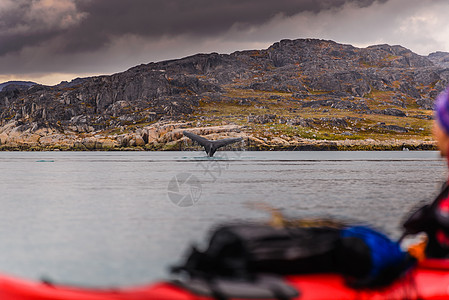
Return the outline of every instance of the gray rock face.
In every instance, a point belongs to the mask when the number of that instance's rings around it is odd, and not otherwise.
[[[21,89],[26,89],[36,84],[35,82],[25,81],[7,81],[9,82],[0,83],[0,92],[4,90],[4,91],[8,90]]]
[[[390,131],[398,133],[406,133],[409,131],[405,128],[400,126],[395,125],[391,125],[379,124],[378,127],[387,131]]]
[[[386,108],[388,109],[380,110],[373,110],[372,113],[387,115],[394,116],[402,117],[406,117],[406,114],[402,111],[398,109],[394,108]]]
[[[276,115],[272,114],[266,114],[262,115],[252,115],[248,116],[248,122],[256,123],[260,124],[264,124],[272,122],[274,122],[276,118]]]
[[[200,98],[221,99],[225,89],[250,89],[263,91],[292,93],[292,98],[298,99],[305,98],[310,99],[319,94],[318,101],[305,102],[304,106],[325,106],[341,109],[367,111],[368,107],[362,99],[374,92],[392,92],[400,98],[413,98],[421,108],[431,109],[436,95],[449,83],[449,70],[444,69],[447,55],[439,53],[426,57],[418,55],[401,46],[378,45],[365,48],[358,48],[329,41],[312,39],[283,40],[263,50],[240,51],[227,55],[214,53],[210,54],[200,54],[180,59],[139,65],[117,75],[80,78],[51,87],[35,85],[25,89],[12,85],[0,92],[0,126],[14,120],[26,127],[41,126],[63,130],[69,129],[80,132],[86,132],[133,124],[152,122],[166,116],[174,118],[192,113],[199,105]],[[339,100],[343,97],[357,97],[355,101]],[[395,104],[402,106],[401,100]],[[399,113],[390,108],[391,113]]]
[[[430,54],[426,57],[430,60],[436,65],[443,68],[449,68],[449,53],[447,52],[435,52]]]

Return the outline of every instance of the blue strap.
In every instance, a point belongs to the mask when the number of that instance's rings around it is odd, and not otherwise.
[[[362,226],[355,226],[342,230],[341,237],[354,237],[363,240],[370,250],[370,254],[372,266],[369,276],[374,277],[378,275],[384,268],[396,267],[400,266],[404,262],[405,256],[405,252],[402,251],[399,244],[391,240],[383,234],[368,227]]]

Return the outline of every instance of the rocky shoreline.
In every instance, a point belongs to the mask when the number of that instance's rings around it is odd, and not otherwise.
[[[188,130],[212,140],[233,137],[243,137],[242,143],[229,146],[224,150],[281,151],[341,150],[436,150],[436,145],[434,141],[427,141],[411,139],[388,139],[384,140],[364,139],[325,140],[283,136],[269,138],[261,137],[251,132],[247,126],[231,125],[196,127],[190,122],[158,122],[148,126],[135,128],[126,132],[90,132],[81,134],[74,131],[62,131],[52,128],[34,126],[34,127],[23,126],[13,120],[4,126],[0,127],[0,151],[49,151],[53,150],[76,151],[122,151],[126,150],[143,151],[178,151],[201,150],[201,148],[183,135],[181,131]]]

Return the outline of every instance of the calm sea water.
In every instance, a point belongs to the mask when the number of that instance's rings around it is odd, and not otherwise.
[[[218,152],[214,158],[207,158],[203,152],[0,152],[0,272],[35,279],[46,277],[58,282],[95,286],[132,285],[145,283],[168,276],[167,267],[178,262],[190,244],[203,242],[211,225],[231,220],[268,220],[268,214],[250,208],[252,203],[266,203],[283,210],[286,215],[293,217],[326,216],[356,220],[380,228],[396,239],[400,234],[400,221],[413,206],[422,201],[430,201],[437,193],[442,181],[447,178],[445,162],[441,160],[436,152]]]

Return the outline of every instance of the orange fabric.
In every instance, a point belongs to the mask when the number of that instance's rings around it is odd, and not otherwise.
[[[425,259],[425,250],[427,243],[427,238],[426,238],[422,241],[416,244],[411,245],[408,249],[408,253],[419,261],[421,261]]]

